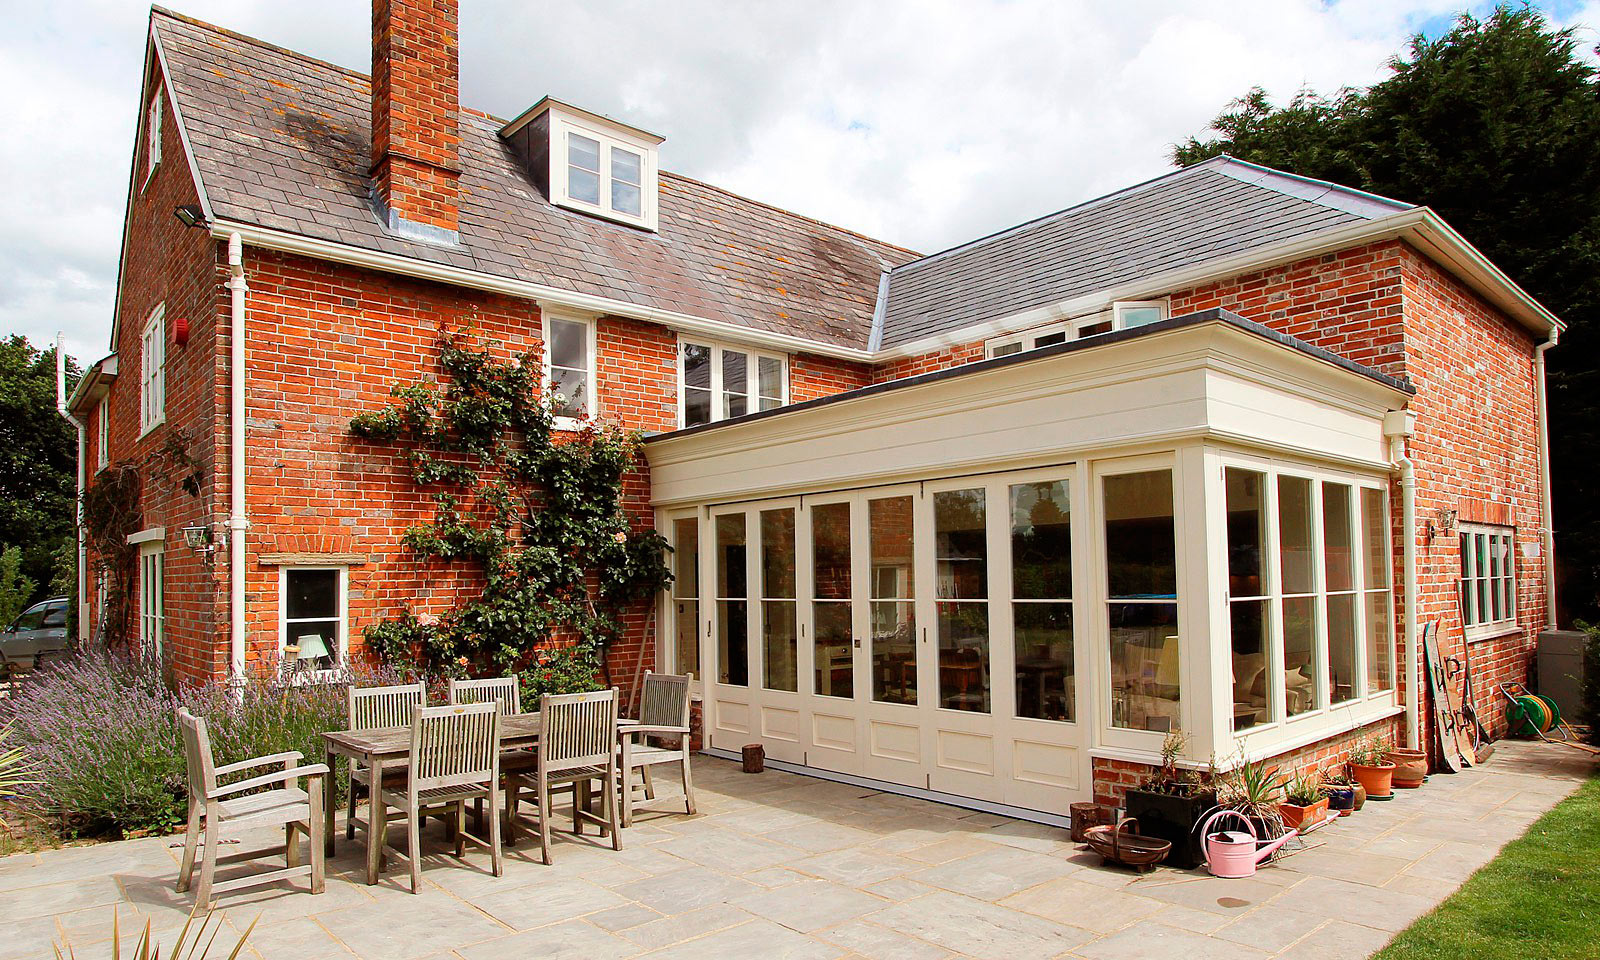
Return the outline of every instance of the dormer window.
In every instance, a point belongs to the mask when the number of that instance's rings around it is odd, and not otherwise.
[[[555,205],[651,230],[657,229],[657,150],[661,137],[548,98],[502,129],[501,133],[524,158],[538,186]]]

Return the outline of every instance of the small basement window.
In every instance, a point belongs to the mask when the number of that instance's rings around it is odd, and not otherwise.
[[[787,361],[783,356],[756,353],[751,349],[680,340],[680,426],[687,427],[774,409],[788,401]]]

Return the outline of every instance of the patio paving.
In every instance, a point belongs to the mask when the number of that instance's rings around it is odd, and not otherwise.
[[[1313,834],[1305,847],[1249,880],[1231,881],[1166,868],[1143,876],[1102,865],[1061,830],[777,771],[745,776],[736,764],[702,756],[695,761],[700,815],[686,818],[667,787],[624,835],[625,850],[559,833],[554,866],[545,867],[527,841],[508,852],[504,878],[489,876],[487,854],[469,849],[466,866],[452,858],[438,826],[429,827],[421,895],[410,895],[403,862],[395,857],[380,886],[363,885],[363,843],[340,840],[324,895],[309,896],[302,885],[280,884],[221,899],[228,944],[260,914],[245,955],[273,960],[358,957],[385,960],[538,958],[884,958],[888,960],[1079,958],[1095,960],[1181,955],[1187,960],[1337,960],[1365,957],[1456,889],[1469,875],[1594,771],[1577,753],[1550,746],[1505,742],[1487,766],[1432,781]],[[0,959],[49,957],[53,940],[67,935],[79,955],[109,955],[113,906],[130,945],[147,919],[168,946],[191,904],[173,891],[178,853],[171,838],[152,838],[0,858]],[[241,836],[247,847],[270,843],[270,831]]]

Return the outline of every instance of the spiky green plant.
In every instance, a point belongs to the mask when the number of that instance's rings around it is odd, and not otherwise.
[[[38,780],[32,779],[33,765],[22,748],[7,746],[12,731],[9,724],[0,729],[0,829],[8,826],[3,814],[5,808],[18,798],[22,787],[36,784]]]
[[[167,960],[207,960],[223,924],[215,910],[202,912],[198,905],[181,928]],[[162,948],[152,934],[151,922],[147,920],[139,939],[128,960],[162,960]],[[119,915],[113,907],[113,936],[111,940],[111,960],[122,960],[123,954],[121,943]],[[237,960],[259,919],[259,914],[240,937],[224,960]],[[78,960],[75,951],[67,938],[53,945],[55,960]],[[200,925],[191,939],[190,930],[197,916],[201,919]]]

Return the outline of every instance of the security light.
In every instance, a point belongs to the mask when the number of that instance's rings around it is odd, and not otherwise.
[[[204,212],[198,205],[192,204],[178,205],[174,210],[174,216],[187,227],[204,226]]]

